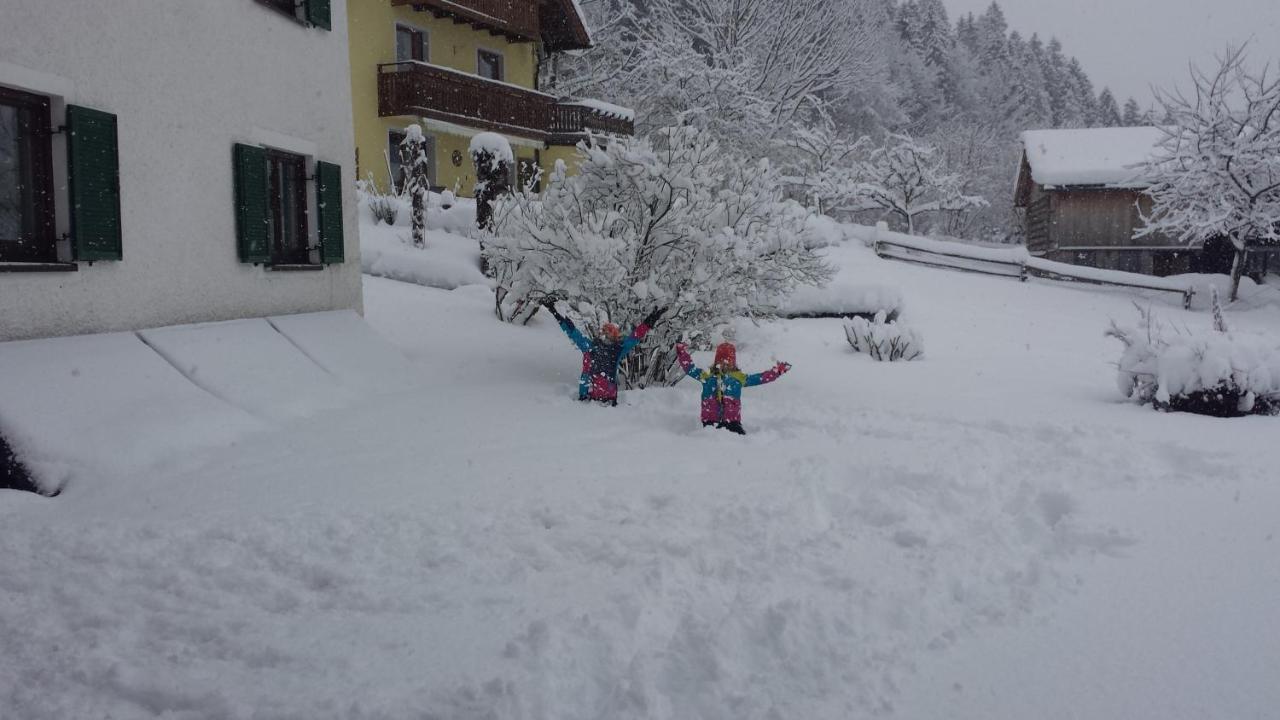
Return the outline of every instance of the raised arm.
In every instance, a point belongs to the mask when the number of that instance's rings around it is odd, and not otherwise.
[[[702,370],[694,365],[687,348],[683,343],[677,343],[675,346],[678,361],[685,373],[695,380],[701,381],[706,379],[706,373]]]
[[[633,330],[629,337],[624,340],[621,348],[620,359],[626,357],[646,336],[650,330],[667,310],[664,308],[655,309],[655,310],[638,325]]]
[[[756,386],[770,383],[775,381],[791,369],[791,365],[784,362],[779,362],[775,367],[760,373],[747,376],[746,385],[748,387]]]
[[[562,329],[580,351],[587,352],[591,350],[591,342],[576,327],[572,321],[558,312],[555,307],[553,301],[548,301],[542,304],[556,319]]]

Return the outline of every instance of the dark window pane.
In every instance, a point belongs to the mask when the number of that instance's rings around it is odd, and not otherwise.
[[[46,97],[0,88],[0,261],[15,262],[46,262],[56,260],[53,221],[51,152],[49,137],[49,103]]]
[[[419,61],[429,61],[427,37],[425,32],[402,25],[396,25],[396,62]]]
[[[19,110],[13,106],[0,105],[0,242],[11,243],[17,242],[21,236],[26,214],[22,179],[24,160],[22,156],[23,144],[19,136]]]
[[[397,26],[396,31],[396,59],[399,63],[416,59],[414,49],[416,42],[415,33],[411,30],[402,26]]]
[[[393,192],[400,192],[404,183],[403,172],[401,160],[401,143],[405,138],[405,134],[400,132],[392,131],[388,135],[388,155],[390,166],[392,188]]]
[[[478,74],[482,77],[494,80],[502,81],[502,56],[496,53],[482,50],[478,52]]]
[[[278,264],[306,264],[310,259],[308,236],[306,190],[305,159],[300,156],[268,150],[269,192],[269,212],[268,217],[269,235],[272,245],[272,262]]]

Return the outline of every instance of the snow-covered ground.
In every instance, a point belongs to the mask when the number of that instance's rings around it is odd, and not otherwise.
[[[744,394],[745,438],[699,428],[694,386],[626,393],[617,410],[576,403],[578,353],[549,321],[516,328],[493,320],[491,295],[480,285],[449,291],[366,277],[366,319],[422,373],[417,384],[392,393],[322,386],[306,412],[273,413],[227,388],[220,374],[235,358],[200,369],[227,409],[247,418],[231,440],[209,441],[152,463],[147,456],[115,458],[100,478],[78,476],[56,500],[0,491],[0,718],[431,718],[435,719],[754,718],[1267,718],[1280,706],[1280,602],[1276,418],[1219,419],[1158,413],[1122,401],[1113,381],[1120,345],[1102,334],[1110,318],[1131,320],[1133,294],[943,271],[882,260],[855,243],[830,250],[849,276],[902,290],[908,322],[923,335],[929,354],[915,363],[876,363],[849,350],[839,319],[794,320],[739,328],[740,362],[750,372],[784,359],[795,366],[790,375]],[[1280,305],[1262,304],[1228,317],[1241,331],[1277,331]],[[1153,297],[1160,314],[1177,323],[1208,325],[1209,317]],[[293,326],[284,330],[302,348],[313,342]]]

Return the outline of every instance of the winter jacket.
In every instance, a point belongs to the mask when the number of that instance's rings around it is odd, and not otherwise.
[[[770,383],[778,379],[785,370],[785,365],[781,371],[776,367],[761,373],[748,375],[736,369],[725,371],[716,370],[709,372],[696,367],[684,346],[677,346],[678,360],[685,373],[702,384],[701,403],[701,419],[703,423],[741,423],[741,392],[744,387],[751,387]]]
[[[579,399],[616,403],[618,394],[617,375],[620,364],[646,336],[650,328],[644,323],[636,326],[630,336],[619,342],[610,342],[602,339],[594,342],[582,334],[568,318],[560,321],[559,325],[583,354],[583,363],[579,389]]]

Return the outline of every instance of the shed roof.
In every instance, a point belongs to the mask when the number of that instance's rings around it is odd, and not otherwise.
[[[1124,127],[1120,128],[1105,128],[1038,130],[1023,132],[1022,139],[1032,180],[1037,184],[1048,186],[1077,186],[1084,185],[1120,188],[1140,188],[1150,184],[1142,175],[1141,166],[1152,157],[1165,134],[1160,127]]]

